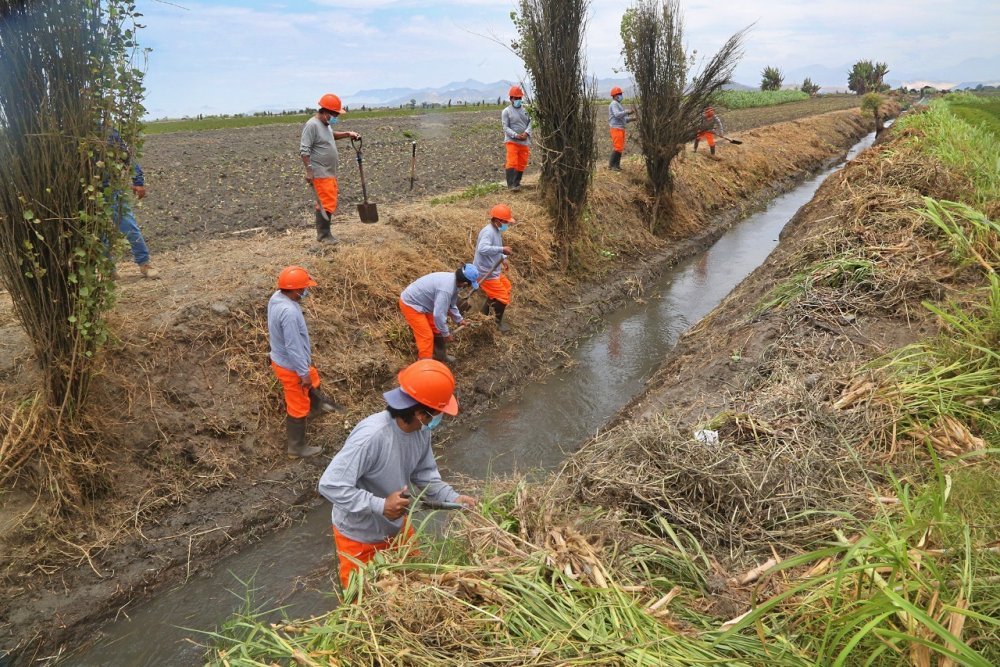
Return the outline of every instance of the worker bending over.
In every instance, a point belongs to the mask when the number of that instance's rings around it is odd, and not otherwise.
[[[433,358],[443,362],[454,362],[454,358],[447,354],[447,343],[453,338],[447,324],[448,315],[457,326],[466,326],[458,306],[458,289],[465,284],[477,290],[479,274],[474,264],[465,264],[453,272],[436,272],[425,275],[412,283],[402,292],[399,303],[400,309],[413,333],[419,359]]]

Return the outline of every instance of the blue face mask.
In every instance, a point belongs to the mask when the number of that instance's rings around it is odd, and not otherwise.
[[[621,102],[623,98],[623,95],[619,94],[620,95],[615,95],[614,98],[616,101]]]
[[[500,232],[504,232],[508,230],[509,226],[507,223],[504,223],[499,226],[499,230]]]
[[[518,99],[519,100],[513,100],[511,105],[515,108],[521,108],[522,104],[522,101]]]
[[[303,299],[310,295],[310,291],[308,288],[304,288],[300,298]]]
[[[337,116],[333,116],[331,115],[329,119],[328,124],[332,125],[338,122],[338,118]]]
[[[420,429],[422,431],[432,431],[438,427],[441,423],[441,420],[444,419],[444,414],[442,411],[431,417],[431,420],[425,424],[421,424]]]

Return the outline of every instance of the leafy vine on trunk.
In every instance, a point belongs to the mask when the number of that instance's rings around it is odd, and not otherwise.
[[[0,280],[9,293],[15,314],[30,339],[40,373],[32,413],[39,428],[34,437],[24,436],[20,448],[11,440],[18,429],[9,422],[0,451],[0,481],[7,480],[34,455],[49,456],[61,451],[71,458],[80,432],[80,417],[99,351],[109,336],[104,315],[113,304],[115,293],[109,244],[117,239],[115,204],[129,195],[129,146],[137,148],[143,77],[135,35],[137,16],[134,3],[120,0],[65,0],[53,3],[0,0],[0,201]]]

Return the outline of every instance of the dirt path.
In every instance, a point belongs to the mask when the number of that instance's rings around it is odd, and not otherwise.
[[[297,154],[300,126],[279,124],[260,127],[151,135],[147,138],[142,163],[147,175],[148,193],[137,216],[154,253],[215,237],[231,237],[236,232],[259,228],[269,234],[311,226],[313,201],[302,176],[303,171]],[[344,120],[342,129],[358,131],[365,137],[364,164],[370,199],[381,204],[414,201],[460,190],[475,184],[501,182],[503,151],[497,111],[431,114],[374,119]],[[829,96],[772,107],[725,112],[723,116],[728,131],[736,132],[858,106],[857,96]],[[361,200],[358,172],[349,142],[341,141],[341,206],[334,220],[342,222],[358,219],[353,203]],[[409,189],[411,136],[418,141],[417,178],[412,193]],[[611,149],[602,114],[598,114],[598,155],[605,156]],[[527,173],[535,174],[537,155]]]
[[[166,278],[155,282],[141,281],[133,267],[123,267],[119,305],[111,316],[118,338],[112,346],[94,400],[101,410],[115,465],[108,492],[82,520],[60,526],[27,496],[7,495],[5,511],[21,500],[25,511],[0,539],[2,598],[0,605],[0,647],[52,650],[62,642],[90,637],[92,629],[130,602],[187,577],[254,538],[296,518],[315,497],[313,487],[321,463],[287,463],[275,443],[280,441],[281,406],[267,366],[263,307],[280,266],[305,262],[322,283],[307,311],[318,366],[335,397],[349,408],[343,418],[320,420],[310,435],[332,451],[355,422],[376,408],[377,397],[412,354],[409,333],[393,309],[399,290],[417,275],[461,261],[495,196],[444,205],[402,204],[387,207],[385,223],[373,227],[353,221],[340,227],[344,242],[334,252],[317,246],[306,229],[245,234],[237,240],[194,235],[183,248],[158,256]],[[636,283],[714,239],[737,217],[842,151],[865,132],[863,121],[853,112],[839,112],[794,126],[803,141],[789,145],[785,126],[752,130],[753,141],[726,153],[726,161],[691,156],[678,166],[680,212],[687,225],[663,237],[649,235],[642,205],[644,172],[640,161],[626,162],[623,174],[599,171],[591,198],[592,221],[586,250],[588,274],[567,276],[552,273],[551,234],[537,190],[529,186],[514,203],[523,224],[509,235],[518,252],[512,273],[518,297],[514,335],[501,338],[485,325],[455,347],[464,421],[473,422],[500,393],[546,368],[565,345],[627,296]],[[31,353],[22,337],[0,371],[8,397],[22,391]]]

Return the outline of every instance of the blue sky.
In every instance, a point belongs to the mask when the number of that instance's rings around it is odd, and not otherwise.
[[[312,105],[323,92],[336,92],[350,105],[350,94],[365,89],[436,86],[471,78],[486,82],[524,77],[523,65],[504,45],[517,37],[509,17],[516,4],[510,0],[302,0],[295,2],[256,0],[234,1],[138,0],[146,27],[139,35],[142,46],[150,47],[146,82],[148,115],[158,117],[303,107]],[[744,0],[738,4],[719,0],[682,1],[688,45],[702,54],[714,52],[732,32],[756,22],[747,40],[745,56],[734,79],[755,86],[765,65],[774,65],[800,80],[806,66],[820,65],[832,68],[827,78],[837,78],[844,65],[864,57],[889,63],[891,80],[954,83],[965,80],[1000,79],[1000,6],[995,0],[921,1],[837,0]],[[587,54],[590,71],[601,78],[615,76],[621,65],[618,25],[628,1],[592,0],[587,35]],[[816,82],[843,85],[844,80]]]

